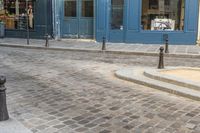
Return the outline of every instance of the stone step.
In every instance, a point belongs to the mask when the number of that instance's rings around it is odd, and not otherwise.
[[[177,77],[164,74],[159,73],[159,71],[157,70],[144,70],[144,74],[143,72],[144,76],[145,76],[149,78],[165,82],[173,84],[184,87],[192,89],[199,91],[200,91],[200,86],[198,82],[193,81],[182,78],[177,78]],[[181,68],[184,69],[190,69],[195,70],[197,69],[191,68]],[[177,68],[169,68],[169,70],[172,70]],[[196,70],[200,70],[200,69],[198,69]],[[162,71],[161,69],[160,71]]]
[[[195,100],[200,101],[200,91],[194,90],[189,88],[176,85],[161,81],[149,78],[143,75],[144,71],[144,69],[125,69],[117,71],[116,70],[115,76],[121,79],[129,81],[142,85],[153,88],[163,91],[180,96]]]

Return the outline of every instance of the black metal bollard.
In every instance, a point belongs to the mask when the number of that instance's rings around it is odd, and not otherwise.
[[[50,35],[46,34],[45,37],[46,42],[45,43],[45,47],[49,47],[49,43]]]
[[[102,42],[102,50],[106,50],[106,38],[105,37],[101,38],[103,39]]]
[[[164,34],[163,36],[165,43],[165,53],[169,53],[168,44],[169,46],[169,41],[168,34]]]
[[[0,121],[4,121],[9,119],[8,111],[7,111],[6,96],[6,90],[5,85],[4,85],[6,81],[6,77],[4,76],[0,76]]]
[[[158,69],[163,69],[164,67],[164,51],[163,53],[164,49],[163,47],[160,47],[159,60]]]

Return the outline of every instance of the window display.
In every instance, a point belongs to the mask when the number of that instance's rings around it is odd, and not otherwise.
[[[111,3],[111,29],[116,29],[123,30],[123,16],[124,4],[124,0],[112,0]]]
[[[160,30],[164,31],[166,30],[171,31],[178,30],[182,31],[184,28],[184,21],[185,1],[183,0],[142,0],[142,8],[141,25],[143,30]]]
[[[29,0],[28,3],[28,9],[26,12],[26,0],[0,0],[2,4],[2,6],[0,6],[0,20],[4,22],[5,24],[6,29],[11,29],[26,30],[27,26],[27,23],[30,29],[34,29],[34,4],[33,0]],[[28,20],[28,24],[27,21],[27,19]],[[28,19],[27,18],[28,15]]]

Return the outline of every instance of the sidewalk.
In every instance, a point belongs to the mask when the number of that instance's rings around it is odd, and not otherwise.
[[[117,43],[106,43],[106,50],[105,52],[111,53],[124,54],[128,54],[147,55],[154,56],[158,54],[160,46],[164,44],[158,45],[160,44],[137,44]],[[92,40],[72,39],[63,39],[62,41],[50,40],[48,49],[57,50],[69,50],[78,51],[95,52],[99,52],[101,51],[102,43],[100,42],[96,42]],[[12,38],[3,38],[5,39],[0,39],[0,46],[19,47],[30,48],[34,48],[39,49],[37,48],[47,49],[45,46],[45,40],[34,39],[30,39],[30,43],[29,45],[25,44],[27,43],[26,39]],[[188,57],[195,57],[199,58],[200,56],[200,47],[195,45],[170,45],[169,43],[169,52],[171,53],[167,54],[167,56]]]
[[[0,133],[31,133],[31,131],[25,127],[21,123],[16,120],[12,118],[8,119],[10,120],[5,121],[1,121],[0,124]]]

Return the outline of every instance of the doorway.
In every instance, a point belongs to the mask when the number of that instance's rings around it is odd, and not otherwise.
[[[94,32],[94,0],[64,0],[63,7],[63,17],[61,29],[62,37],[65,38],[93,38]]]

